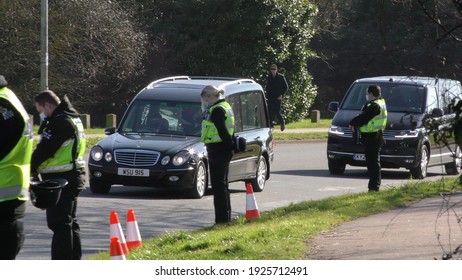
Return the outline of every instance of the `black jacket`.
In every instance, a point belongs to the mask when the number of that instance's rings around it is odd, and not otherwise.
[[[362,109],[362,113],[354,118],[350,121],[350,125],[357,127],[360,127],[367,124],[367,123],[377,115],[380,114],[381,107],[375,102],[374,103],[372,99],[371,101],[369,101],[364,105]]]
[[[40,141],[37,146],[32,155],[31,166],[31,173],[36,175],[38,166],[43,162],[54,156],[54,155],[64,142],[76,136],[77,132],[71,120],[68,119],[67,116],[76,117],[80,117],[79,113],[75,110],[66,96],[64,96],[63,100],[55,109],[50,117],[45,118],[40,127],[39,132],[41,134]]]
[[[268,99],[276,99],[280,96],[282,96],[287,92],[289,88],[286,80],[284,75],[279,73],[278,72],[274,78],[271,74],[267,76],[266,93]]]

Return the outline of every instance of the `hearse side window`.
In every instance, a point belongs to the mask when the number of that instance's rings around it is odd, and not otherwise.
[[[240,94],[241,110],[242,117],[243,131],[252,130],[262,128],[265,122],[264,113],[264,105],[262,95],[260,92],[247,92]]]
[[[230,104],[233,110],[235,118],[235,132],[241,132],[243,131],[242,126],[241,109],[239,96],[238,94],[234,94],[232,95],[227,97],[227,100]]]
[[[264,98],[262,92],[256,91],[251,92],[245,92],[237,94],[232,95],[227,97],[228,102],[230,103],[233,109],[235,116],[235,131],[238,132],[247,131],[264,127],[268,127],[266,115],[266,110]]]

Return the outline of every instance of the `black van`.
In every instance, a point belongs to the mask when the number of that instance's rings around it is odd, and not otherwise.
[[[431,132],[425,128],[424,123],[428,118],[438,118],[450,122],[456,114],[450,111],[450,103],[455,98],[461,99],[462,93],[461,82],[453,80],[424,77],[390,76],[357,79],[349,88],[341,103],[333,102],[329,104],[329,111],[336,112],[329,130],[327,150],[328,167],[331,174],[343,174],[347,164],[353,166],[366,166],[363,146],[354,139],[349,124],[352,118],[361,113],[361,109],[366,101],[366,90],[369,85],[379,85],[382,90],[382,95],[385,99],[388,112],[387,126],[384,132],[384,137],[386,142],[381,151],[381,162],[382,168],[405,168],[409,170],[412,177],[418,179],[424,179],[427,174],[427,167],[431,166],[444,165],[447,173],[452,175],[459,174],[461,170],[461,151],[459,146],[452,141],[449,146],[443,145],[437,145]]]
[[[90,183],[90,190],[94,193],[108,193],[113,185],[142,186],[151,187],[182,188],[191,198],[202,198],[207,188],[209,179],[207,154],[204,144],[200,142],[202,115],[200,92],[205,86],[211,85],[224,89],[226,99],[232,106],[235,116],[235,134],[247,140],[246,150],[235,153],[230,164],[229,181],[243,181],[252,184],[254,192],[261,192],[270,176],[270,169],[273,159],[273,138],[270,126],[265,96],[262,87],[253,80],[234,78],[174,76],[154,81],[138,93],[131,102],[118,127],[105,129],[108,137],[98,142],[91,150],[88,164]]]

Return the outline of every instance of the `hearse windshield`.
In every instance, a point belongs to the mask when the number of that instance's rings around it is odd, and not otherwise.
[[[184,136],[200,136],[202,119],[201,107],[201,103],[170,101],[148,100],[136,100],[130,107],[119,128],[119,133],[126,134],[138,133],[143,134],[164,134]]]

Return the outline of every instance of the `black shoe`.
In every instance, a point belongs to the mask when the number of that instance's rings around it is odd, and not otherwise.
[[[285,122],[282,122],[280,127],[281,131],[284,131],[285,129]]]

